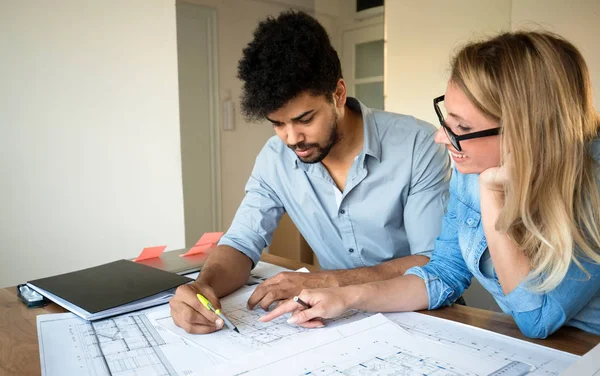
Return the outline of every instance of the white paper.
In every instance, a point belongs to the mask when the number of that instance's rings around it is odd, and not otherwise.
[[[385,315],[396,323],[392,325],[378,318],[371,321],[359,320],[371,315],[363,312],[351,312],[321,329],[308,330],[285,322],[287,317],[277,319],[272,323],[260,323],[257,318],[266,313],[260,309],[249,311],[245,308],[249,296],[258,283],[287,269],[260,262],[253,271],[247,287],[222,300],[223,310],[240,329],[241,335],[226,329],[209,335],[191,335],[173,325],[168,305],[157,307],[96,322],[91,324],[69,313],[38,316],[38,333],[43,376],[60,375],[105,376],[158,375],[235,374],[242,371],[252,375],[260,368],[260,374],[289,374],[334,375],[342,369],[348,375],[401,375],[433,370],[424,366],[428,361],[439,362],[433,375],[482,374],[497,366],[502,368],[489,373],[502,376],[529,375],[557,375],[580,357],[470,326],[416,313],[391,313]],[[600,375],[593,359],[599,359],[600,355],[589,355],[588,361],[595,370],[582,374],[579,367],[574,375]],[[207,368],[225,363],[229,358],[236,361],[208,374]],[[402,357],[389,353],[390,347],[402,347]],[[290,364],[285,363],[285,356],[298,358]],[[413,362],[417,355],[424,359],[428,354],[427,361]],[[340,353],[340,346],[346,346],[349,353]],[[435,348],[435,357],[426,352]],[[279,358],[273,359],[271,354],[278,354]],[[270,359],[274,364],[264,363]]]
[[[600,376],[600,344],[592,349],[575,362],[567,369],[560,376]]]
[[[152,309],[93,322],[86,321],[70,313],[41,315],[37,316],[38,339],[40,348],[40,358],[42,375],[47,376],[69,375],[88,376],[125,376],[138,375],[159,376],[176,375],[187,376],[204,374],[206,368],[218,364],[224,360],[202,350],[192,343],[174,335],[160,326],[154,328],[145,315],[160,306]]]
[[[175,334],[193,342],[225,359],[233,359],[259,350],[277,345],[282,341],[290,339],[309,330],[286,322],[290,315],[285,315],[267,323],[261,322],[257,319],[267,313],[259,308],[252,310],[247,310],[247,301],[256,286],[247,286],[221,300],[222,311],[227,317],[238,328],[240,334],[226,328],[217,332],[202,335],[190,334],[175,325],[171,316],[169,306],[148,315],[150,320],[163,326]],[[370,314],[354,311],[350,311],[336,319],[327,321],[327,327],[319,330],[326,331],[338,325],[367,317]]]
[[[369,375],[373,376],[396,375],[463,375],[467,376],[488,375],[508,364],[510,361],[500,361],[461,352],[450,347],[435,343],[412,335],[380,314],[347,324],[328,332],[317,330],[313,332],[309,340],[307,335],[296,341],[283,343],[276,347],[210,369],[207,374],[256,376],[269,375],[336,375],[341,374],[349,376]]]
[[[557,375],[580,357],[575,355],[510,337],[468,325],[412,312],[404,313],[386,313],[385,316],[415,336],[448,346],[465,353],[477,354],[492,359],[501,360],[505,359],[530,365],[535,368],[524,374],[535,376],[543,376]],[[512,373],[505,372],[502,376],[508,376]]]

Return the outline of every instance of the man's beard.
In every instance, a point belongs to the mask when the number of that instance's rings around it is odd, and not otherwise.
[[[288,147],[294,151],[298,149],[302,150],[306,150],[310,148],[314,148],[314,152],[312,154],[309,158],[298,157],[303,163],[312,164],[321,162],[328,154],[333,146],[338,142],[340,138],[338,131],[337,114],[334,109],[333,114],[334,114],[333,121],[331,125],[331,131],[330,136],[325,146],[321,146],[316,143],[307,143],[301,142],[297,144],[293,145],[288,145]]]

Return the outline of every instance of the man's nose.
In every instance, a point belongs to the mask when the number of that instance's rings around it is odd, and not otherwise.
[[[292,125],[287,126],[287,144],[290,145],[295,145],[303,141],[304,141],[304,137],[302,133],[298,131],[298,129]]]

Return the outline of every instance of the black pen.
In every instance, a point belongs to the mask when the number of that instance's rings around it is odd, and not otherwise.
[[[304,308],[309,309],[312,307],[297,296],[294,296],[293,299],[296,302],[304,307]]]

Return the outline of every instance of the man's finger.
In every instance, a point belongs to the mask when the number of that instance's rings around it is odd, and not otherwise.
[[[268,280],[256,287],[256,288],[250,297],[247,303],[247,305],[248,309],[253,310],[258,303],[262,300],[269,291],[270,284]]]
[[[194,324],[188,323],[180,325],[175,324],[179,326],[184,330],[189,333],[194,334],[206,334],[214,332],[221,329],[222,325],[220,328],[214,325],[208,325]]]
[[[298,308],[298,304],[292,300],[288,300],[275,308],[274,310],[259,318],[259,321],[263,322],[267,322],[272,320],[288,312],[292,312]]]
[[[205,307],[200,301],[197,296],[198,292],[196,288],[189,285],[186,285],[188,288],[183,291],[181,296],[182,300],[181,302],[188,306],[200,315],[205,317],[208,321],[208,322],[214,323],[221,318],[217,315],[209,309]],[[213,293],[209,291],[205,291],[203,295],[209,300],[215,309],[220,309],[220,304],[219,300],[215,297]],[[189,323],[196,323],[197,321],[192,319],[197,316],[187,313],[191,315]]]
[[[203,288],[193,283],[189,285],[191,286],[194,292],[195,304],[196,302],[202,306],[202,305],[197,296],[198,293],[202,294],[212,305],[215,309],[221,309],[221,306],[220,301],[216,295],[215,295],[213,290],[208,288]]]
[[[201,306],[202,311],[198,312],[195,307],[191,307],[183,301],[171,305],[171,313],[175,324],[183,328],[188,326],[192,327],[199,326],[211,326],[215,328],[214,330],[219,329],[223,326],[223,320],[216,314]]]
[[[286,299],[277,301],[276,305],[272,308],[274,309],[285,303],[290,300],[292,299],[290,298],[288,299]]]
[[[259,302],[259,305],[263,310],[268,311],[270,306],[275,302],[282,299],[286,297],[282,294],[281,290],[271,290],[270,292],[265,295],[263,299]]]

